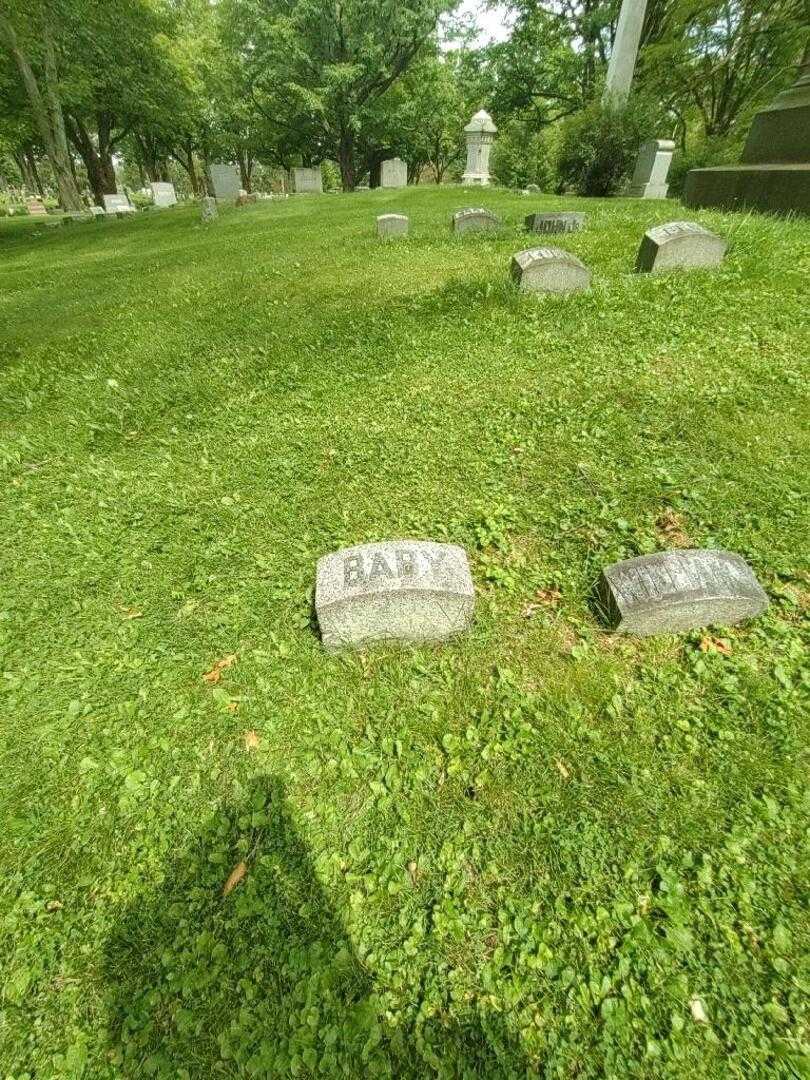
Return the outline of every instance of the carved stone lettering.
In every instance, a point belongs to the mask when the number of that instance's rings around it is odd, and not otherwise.
[[[584,290],[590,288],[591,272],[573,253],[559,248],[545,247],[524,250],[514,255],[511,264],[511,276],[522,291],[552,293],[564,293]]]
[[[637,272],[656,272],[665,270],[710,267],[718,265],[723,261],[727,246],[726,241],[695,222],[673,222],[651,228],[645,233],[637,257],[636,268]]]

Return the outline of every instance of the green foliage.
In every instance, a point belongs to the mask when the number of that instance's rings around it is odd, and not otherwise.
[[[0,1076],[75,1080],[352,1077],[630,1080],[793,1080],[807,1071],[808,908],[806,459],[810,448],[805,386],[808,221],[698,212],[698,219],[733,242],[717,271],[635,276],[632,269],[642,230],[674,216],[669,203],[542,197],[537,209],[587,209],[588,229],[556,239],[594,269],[594,289],[572,297],[522,297],[506,280],[529,201],[503,189],[478,194],[506,223],[499,234],[459,241],[447,227],[461,192],[434,186],[228,207],[204,230],[196,206],[62,230],[33,219],[0,221],[0,364],[3,557],[0,598]],[[473,630],[450,645],[327,656],[309,627],[315,560],[342,545],[401,535],[458,541],[469,551],[478,593]],[[600,629],[585,599],[603,563],[671,545],[675,522],[691,544],[741,551],[771,595],[771,609],[750,625],[654,639],[620,640]],[[373,219],[394,209],[411,215],[411,235],[401,244],[379,244]],[[222,886],[243,860],[246,876],[226,897]],[[233,654],[215,687],[201,677]]]
[[[549,147],[552,137],[548,130],[532,131],[526,123],[512,122],[501,127],[491,155],[491,167],[493,175],[499,183],[507,187],[522,188],[529,184],[535,184],[544,190],[552,190],[554,185],[554,172],[552,154]]]
[[[698,137],[689,142],[687,151],[679,149],[675,151],[668,176],[669,192],[673,197],[678,197],[682,194],[687,174],[691,169],[738,162],[742,147],[739,138],[725,138],[705,139]]]
[[[654,125],[645,111],[633,106],[617,109],[594,102],[578,113],[561,122],[556,157],[556,175],[559,190],[570,190],[582,195],[597,196],[612,195],[619,191],[630,177],[640,144],[654,132]]]

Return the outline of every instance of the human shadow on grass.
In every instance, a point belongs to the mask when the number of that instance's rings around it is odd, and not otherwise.
[[[356,956],[345,928],[319,885],[307,848],[297,833],[279,779],[267,775],[256,779],[238,806],[226,807],[205,824],[194,842],[171,861],[157,890],[129,907],[106,945],[105,968],[109,1005],[109,1059],[117,1075],[201,1078],[233,1076],[422,1077],[473,1078],[524,1077],[533,1075],[500,1017],[488,1018],[485,1029],[475,1016],[460,1024],[430,1020],[417,1033],[388,1025],[382,1018],[369,973]]]

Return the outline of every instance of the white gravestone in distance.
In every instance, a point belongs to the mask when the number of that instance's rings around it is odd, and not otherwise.
[[[177,199],[175,189],[173,184],[168,182],[151,182],[150,187],[154,205],[158,207],[170,207],[177,204]]]
[[[378,216],[376,220],[378,237],[384,238],[407,235],[409,227],[409,219],[406,215],[391,213]]]
[[[127,196],[122,194],[105,194],[103,197],[105,211],[109,215],[131,213],[135,213],[136,209],[132,207]]]
[[[324,647],[331,650],[346,646],[358,647],[371,642],[388,640],[411,642],[439,641],[466,630],[471,622],[474,605],[474,587],[466,555],[463,549],[455,545],[413,540],[397,540],[346,548],[321,558],[317,563],[315,607]]]
[[[386,160],[381,163],[380,180],[380,187],[385,188],[401,188],[407,186],[407,164],[398,157]]]
[[[536,233],[547,234],[579,231],[584,225],[586,217],[585,213],[569,211],[560,211],[558,212],[546,212],[529,214],[525,219],[525,227],[527,231]]]
[[[518,253],[512,258],[511,269],[512,277],[523,292],[564,293],[587,290],[591,282],[591,272],[577,257],[570,252],[558,248],[547,247],[524,250]]]
[[[235,200],[239,193],[241,186],[240,174],[236,166],[228,164],[212,164],[209,169],[211,182],[215,198],[222,200]]]
[[[631,197],[646,198],[666,198],[668,190],[667,176],[675,147],[675,142],[668,140],[650,140],[642,145],[639,151],[634,172],[627,195]]]
[[[320,166],[312,168],[297,167],[292,169],[292,181],[293,191],[297,193],[323,193],[322,172]]]
[[[452,218],[452,228],[455,233],[462,234],[469,232],[495,230],[499,228],[501,223],[499,218],[492,212],[483,208],[468,208],[455,212]]]
[[[467,163],[462,179],[463,184],[488,185],[490,181],[489,166],[490,151],[494,142],[497,129],[490,115],[483,109],[474,115],[471,121],[464,129],[467,151]]]
[[[768,606],[768,598],[748,565],[739,555],[723,550],[693,549],[660,552],[615,563],[603,569],[598,588],[599,603],[606,621],[620,632],[644,636],[694,629],[712,624],[731,625],[759,614]]]
[[[695,222],[672,222],[649,229],[644,235],[637,257],[636,272],[655,272],[680,269],[712,267],[721,264],[728,246],[725,240]]]

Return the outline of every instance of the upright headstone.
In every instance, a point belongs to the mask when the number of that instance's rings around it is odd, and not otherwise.
[[[418,642],[443,640],[469,628],[474,606],[474,588],[465,551],[458,546],[427,541],[397,540],[343,549],[320,559],[317,565],[315,607],[323,643],[329,650],[384,640]]]
[[[294,192],[299,193],[323,193],[322,172],[320,166],[312,168],[297,167],[292,169],[292,184]]]
[[[687,174],[684,191],[684,203],[691,207],[717,207],[731,209],[747,207],[766,212],[810,214],[810,42],[808,40],[794,85],[779,95],[770,106],[756,114],[739,165],[728,165],[692,170]]]
[[[88,207],[88,212],[92,215],[95,220],[103,220],[106,215],[104,208],[94,204]]]
[[[726,251],[728,242],[697,223],[680,221],[654,227],[645,232],[637,257],[636,272],[656,272],[677,269],[686,269],[712,267],[721,264]]]
[[[627,194],[631,197],[646,198],[666,198],[668,190],[667,176],[676,143],[670,140],[653,140],[644,142],[639,151],[634,172]]]
[[[209,196],[204,196],[201,201],[201,221],[204,223],[209,223],[218,217],[217,199]]]
[[[603,570],[598,587],[599,603],[606,621],[620,632],[641,635],[682,631],[712,624],[731,625],[759,614],[768,606],[768,598],[748,565],[739,555],[724,550],[694,549],[660,552],[612,564]]]
[[[391,159],[385,160],[381,163],[380,180],[380,186],[383,188],[401,188],[407,186],[407,164],[398,157]]]
[[[152,182],[150,185],[154,205],[158,207],[170,207],[177,204],[177,200],[175,188],[173,184],[168,182]]]
[[[452,220],[452,228],[455,233],[462,234],[470,232],[495,230],[499,228],[501,223],[498,217],[490,211],[483,208],[467,208],[454,213]]]
[[[391,213],[378,216],[376,220],[378,237],[385,238],[407,235],[409,227],[409,219],[406,215]]]
[[[490,181],[489,166],[490,152],[496,136],[497,129],[490,115],[483,108],[473,116],[470,122],[464,129],[467,153],[466,169],[462,177],[462,184],[488,185]]]
[[[525,219],[525,227],[527,231],[542,234],[549,234],[579,231],[584,225],[586,218],[585,212],[562,211],[560,212],[546,212],[529,214]]]
[[[233,202],[238,195],[241,185],[240,173],[236,166],[228,164],[212,164],[209,169],[211,183],[215,198]]]
[[[103,197],[105,211],[109,215],[114,215],[131,213],[135,213],[136,209],[131,205],[127,196],[123,194],[104,194]]]
[[[565,293],[587,290],[591,282],[591,271],[572,253],[559,248],[547,247],[524,250],[513,256],[511,267],[512,278],[523,292]]]

